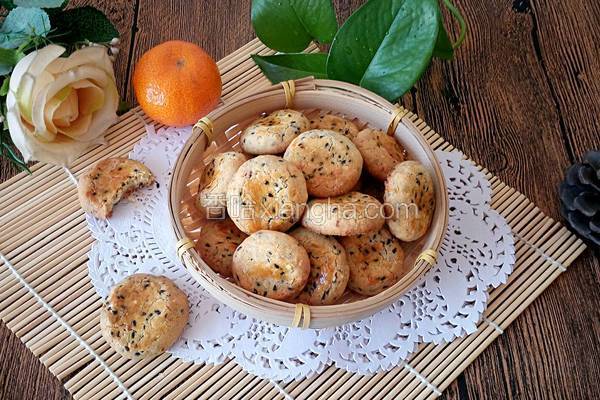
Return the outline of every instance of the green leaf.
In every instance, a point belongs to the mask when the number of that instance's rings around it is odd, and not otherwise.
[[[252,55],[252,58],[267,77],[273,83],[278,83],[287,80],[300,78],[310,76],[317,78],[327,78],[326,70],[327,54],[323,53],[314,53],[312,54],[300,53],[294,54],[284,54],[268,56]]]
[[[8,77],[4,77],[2,84],[0,87],[0,97],[3,97],[7,95],[8,94],[10,78]]]
[[[90,6],[85,7],[70,9],[51,15],[52,26],[62,34],[56,38],[60,41],[69,44],[88,41],[96,43],[102,43],[109,42],[114,38],[119,37],[119,33],[112,23],[102,11]]]
[[[453,59],[454,55],[454,50],[448,34],[440,20],[440,28],[437,39],[435,47],[433,52],[433,56],[439,58],[447,60]]]
[[[23,53],[14,49],[10,49],[0,48],[0,75],[5,75],[11,72],[13,68],[24,55]],[[6,95],[6,93],[2,94],[0,91],[0,95]]]
[[[299,52],[306,48],[313,38],[322,43],[330,43],[337,29],[335,14],[331,0],[253,0],[251,10],[252,25],[261,41],[271,48],[283,52]]]
[[[358,84],[379,94],[390,101],[394,101],[411,89],[430,63],[439,30],[440,10],[436,0],[370,0],[355,12],[340,29],[334,39],[327,63],[327,71],[330,79],[336,79]]]
[[[16,7],[16,6],[12,0],[0,0],[0,7],[3,7],[8,10],[11,10]]]
[[[128,102],[124,100],[120,100],[118,105],[117,112],[116,112],[118,116],[120,116],[129,111],[132,107],[132,105]]]
[[[32,8],[30,7],[45,8],[52,8],[63,7],[64,0],[12,0],[15,6]]]
[[[17,48],[22,44],[28,42],[34,36],[46,36],[50,29],[50,21],[46,12],[38,8],[29,8],[17,7],[10,11],[0,28],[0,47],[5,48]]]
[[[289,0],[293,8],[306,30],[314,39],[320,43],[331,43],[337,31],[338,27],[335,11],[331,0]]]

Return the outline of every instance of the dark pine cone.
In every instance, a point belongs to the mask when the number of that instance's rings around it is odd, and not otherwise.
[[[560,184],[559,191],[561,202],[561,213],[571,227],[582,237],[594,246],[600,247],[600,151],[590,151],[585,155],[583,163],[578,163],[573,165],[567,170],[565,180]]]

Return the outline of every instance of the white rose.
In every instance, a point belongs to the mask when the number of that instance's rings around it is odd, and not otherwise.
[[[12,140],[24,157],[25,161],[36,160],[59,165],[68,165],[90,147],[104,142],[104,133],[117,119],[116,112],[119,101],[112,64],[104,47],[94,46],[75,51],[68,57],[59,57],[66,51],[62,46],[49,45],[39,50],[32,52],[19,61],[12,72],[7,97],[7,120]]]

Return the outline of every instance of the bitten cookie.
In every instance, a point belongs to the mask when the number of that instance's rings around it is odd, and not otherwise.
[[[305,208],[308,196],[305,179],[301,171],[294,165],[277,156],[265,155],[253,158],[243,164],[234,175],[228,187],[227,194],[227,210],[231,218],[240,230],[248,234],[265,229],[269,230],[286,231],[299,220]]]
[[[233,257],[233,278],[242,287],[256,294],[279,300],[289,300],[295,298],[303,289],[307,281],[310,271],[310,262],[306,251],[293,237],[281,232],[262,230],[251,235],[239,245]]]
[[[326,235],[335,235],[340,236],[355,235],[381,229],[385,222],[382,204],[376,199],[371,196],[357,192],[351,192],[341,196],[322,199],[314,199],[309,202],[305,213],[302,219],[302,225],[312,231]]]
[[[232,151],[214,155],[206,166],[200,179],[196,204],[204,213],[209,218],[218,218],[225,215],[226,207],[226,195],[227,187],[231,179],[237,170],[244,162],[248,160],[248,157],[241,153]]]
[[[350,273],[350,269],[344,248],[334,238],[310,231],[305,228],[296,228],[289,234],[301,244],[308,254],[310,261],[310,274],[302,292],[295,301],[315,306],[335,303],[344,294]]]
[[[140,187],[147,186],[153,183],[155,178],[150,170],[141,162],[124,158],[109,158],[100,161],[90,168],[79,178],[78,187],[78,196],[83,210],[92,214],[98,218],[105,219],[111,216],[114,205],[118,203],[121,199]]]
[[[113,287],[100,311],[100,323],[102,335],[112,348],[124,357],[130,359],[139,359],[159,355],[172,346],[182,333],[187,323],[189,314],[189,306],[186,294],[182,291],[169,279],[165,277],[146,274],[136,274],[128,277]]]
[[[350,276],[348,287],[359,294],[372,296],[396,284],[411,268],[404,265],[404,252],[399,242],[385,227],[380,230],[365,234],[341,238],[341,242],[346,251],[350,266]]]
[[[287,149],[283,157],[298,167],[304,174],[309,195],[320,197],[336,196],[347,193],[354,187],[360,178],[363,162],[361,154],[350,139],[334,131],[322,130],[310,130],[295,138]]]
[[[354,140],[358,134],[359,130],[356,125],[352,122],[348,120],[338,116],[330,114],[322,115],[310,120],[310,129],[314,129],[329,130],[337,132],[347,137],[352,140]]]
[[[263,154],[279,154],[284,152],[293,139],[297,137],[300,133],[309,129],[310,123],[308,119],[300,112],[289,109],[275,111],[267,116],[255,121],[242,132],[240,139],[241,147],[246,153],[258,155]]]
[[[394,168],[385,183],[384,202],[390,206],[390,213],[387,220],[388,226],[393,235],[404,241],[413,241],[422,237],[427,231],[431,223],[435,207],[435,189],[431,175],[423,165],[415,161],[405,161]]]
[[[354,142],[358,148],[363,158],[367,170],[371,175],[380,180],[384,181],[393,168],[399,163],[405,160],[406,154],[402,146],[397,142],[395,138],[379,130],[367,128],[359,132]]]
[[[234,223],[228,218],[223,220],[211,220],[202,226],[200,234],[195,246],[203,260],[215,271],[226,277],[230,277],[232,274],[231,267],[233,255],[237,247],[248,236],[240,231]]]

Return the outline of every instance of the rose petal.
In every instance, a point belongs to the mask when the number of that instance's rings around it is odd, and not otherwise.
[[[34,135],[42,140],[52,133],[46,129],[45,122],[45,106],[48,100],[55,96],[61,90],[65,87],[75,82],[86,79],[89,79],[104,87],[107,83],[112,81],[102,69],[91,66],[80,66],[73,70],[70,70],[57,75],[55,80],[48,85],[38,94],[33,103],[32,114],[32,120],[35,128]],[[90,134],[97,136],[103,132],[95,132]]]
[[[55,60],[48,66],[47,70],[51,73],[55,75],[69,69],[72,69],[82,65],[93,65],[101,68],[114,79],[114,72],[112,64],[108,55],[107,50],[104,46],[94,46],[83,48],[74,52],[67,58],[60,58]]]
[[[77,93],[79,109],[79,114],[91,114],[102,108],[105,100],[105,95],[103,90],[88,80],[83,80],[85,81],[78,82],[72,85],[73,88],[77,89]]]
[[[47,143],[37,140],[33,135],[33,127],[28,126],[20,117],[16,100],[13,92],[9,92],[7,99],[7,120],[12,141],[18,148],[26,162],[33,160],[51,163],[57,165],[69,165],[89,147],[99,142],[98,138],[93,142],[81,142],[72,140],[62,135],[57,135],[55,141]]]
[[[78,96],[76,90],[69,88],[71,89],[66,99],[57,107],[55,111],[51,116],[51,121],[54,121],[55,126],[62,126],[60,127],[68,126],[79,117],[79,113]]]
[[[74,121],[72,121],[67,125],[63,127],[57,125],[59,132],[73,139],[81,138],[84,134],[88,132],[92,119],[92,114],[82,115]]]

